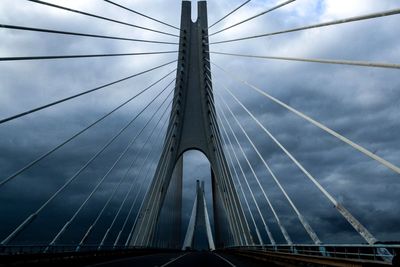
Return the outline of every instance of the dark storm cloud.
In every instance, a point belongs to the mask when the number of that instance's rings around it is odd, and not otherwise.
[[[224,97],[288,193],[323,241],[351,243],[363,241],[315,187],[221,87],[220,83],[226,84],[294,156],[380,240],[396,240],[400,239],[399,216],[400,181],[398,176],[248,88],[213,68],[215,92]],[[310,116],[320,121],[393,163],[400,166],[399,119],[400,81],[398,71],[341,66],[259,60],[211,55],[213,61]],[[147,69],[176,58],[172,55],[79,60],[0,63],[0,117],[3,118]],[[0,162],[2,179],[53,147],[173,69],[175,64],[83,97],[2,125],[0,129]],[[50,196],[136,114],[172,79],[172,75],[164,81],[62,149],[2,188],[0,211],[0,239],[4,237]],[[385,18],[249,41],[211,46],[211,50],[251,54],[376,61],[400,62],[397,29],[399,18]],[[16,243],[48,242],[75,211],[132,138],[141,128],[167,94],[163,94],[138,120],[112,145],[17,239]],[[393,1],[320,1],[300,0],[286,7],[213,37],[212,41],[228,39],[395,8]],[[114,53],[175,50],[177,46],[146,44],[3,30],[1,31],[0,56]],[[7,0],[0,3],[1,23],[155,40],[172,41],[177,39],[110,23],[22,1]],[[137,193],[142,197],[153,174],[163,139],[159,139],[156,150],[145,163],[144,158],[152,147],[146,147],[126,181],[122,185],[88,242],[98,244],[113,219],[134,178],[138,176],[133,189],[107,242],[112,244]],[[310,242],[294,213],[224,105],[216,97],[216,104],[223,108],[255,171],[284,225],[295,243]],[[132,147],[65,235],[60,242],[74,244],[79,241],[129,166],[158,117]],[[190,152],[185,155],[183,202],[183,227],[187,225],[194,199],[195,179],[205,180],[209,215],[213,218],[209,164],[201,152]],[[174,30],[104,3],[100,4],[94,1],[54,1],[67,6],[170,32]],[[159,1],[119,1],[121,3],[179,26],[180,1]],[[230,135],[246,176],[269,226],[278,242],[285,242],[274,218],[232,135]],[[228,26],[274,5],[278,1],[254,1],[223,23],[219,27]],[[214,22],[241,1],[209,1],[209,21]],[[267,237],[240,172],[232,157],[263,238],[267,242]],[[141,201],[137,201],[127,227],[132,225]],[[145,181],[143,189],[138,193],[141,181]],[[141,164],[145,164],[144,170],[138,174]],[[125,239],[131,229],[125,229]],[[150,171],[145,179],[147,166]]]
[[[230,58],[212,55],[214,61],[256,85],[294,107],[315,118],[395,164],[399,163],[398,122],[399,106],[397,101],[400,97],[397,71],[392,71],[272,61],[264,62],[260,60]],[[260,120],[338,200],[342,202],[374,233],[383,240],[398,239],[399,229],[370,210],[382,211],[389,218],[397,218],[398,208],[394,208],[398,194],[398,177],[372,161],[292,114],[241,84],[228,82],[227,84]],[[273,37],[257,41],[244,41],[242,45],[226,44],[222,49],[217,44],[213,50],[263,55],[277,55],[386,61],[396,61],[398,48],[393,46],[395,35],[387,30],[387,25],[394,25],[398,19],[390,18],[379,21],[373,21],[362,24],[326,29],[312,33],[298,33],[291,36]],[[217,84],[221,79],[230,80],[221,72],[215,70],[215,90],[221,92],[232,103],[233,109],[251,137],[300,209],[320,236],[326,242],[362,242],[347,224],[306,178],[249,117]],[[276,186],[232,118],[231,123],[238,135],[258,175],[262,179],[278,213],[295,242],[308,241],[306,235],[298,236],[297,219],[289,221],[281,218],[293,214]],[[226,39],[309,24],[319,20],[307,15],[313,14],[311,1],[301,1],[292,7],[304,4],[298,13],[290,14],[290,18],[303,12],[301,20],[271,20],[265,17],[263,28],[251,27],[219,38]],[[327,0],[324,9],[316,14],[321,22],[329,20],[324,14],[332,14],[335,4]],[[381,6],[372,5],[364,8],[364,12],[394,7],[384,2]],[[347,3],[338,2],[344,10],[337,9],[335,16],[339,18],[342,12],[348,16],[358,14],[345,11]],[[250,171],[242,159],[251,184],[257,188]],[[381,226],[387,223],[392,235],[387,235]],[[266,207],[262,195],[258,192],[260,202]],[[272,213],[266,208],[266,216],[272,219]],[[370,34],[376,34],[372,41]],[[280,232],[274,231],[276,237]],[[235,144],[235,152],[239,150]],[[275,17],[282,15],[277,12]]]

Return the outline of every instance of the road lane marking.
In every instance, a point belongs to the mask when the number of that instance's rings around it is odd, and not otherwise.
[[[125,261],[131,260],[133,258],[138,258],[134,256],[130,257],[124,258],[121,259],[111,260],[103,262],[101,262],[89,265],[85,265],[85,267],[93,267],[102,266],[114,263]]]
[[[170,264],[183,257],[187,255],[188,254],[190,253],[186,253],[184,254],[179,256],[175,258],[160,266],[160,267],[164,267]]]
[[[114,259],[116,260],[111,260],[103,262],[95,263],[96,264],[85,265],[85,267],[95,267],[107,265],[109,264],[121,262],[130,260],[142,258],[150,256],[159,255],[163,255],[162,253],[156,254],[150,254],[146,255],[134,256],[124,258]]]
[[[216,253],[212,253],[217,256],[223,260],[231,266],[234,267],[236,267],[236,265],[235,265],[228,260],[224,257]]]

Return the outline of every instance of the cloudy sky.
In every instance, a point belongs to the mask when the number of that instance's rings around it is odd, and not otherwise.
[[[214,91],[226,100],[287,191],[324,243],[355,243],[364,242],[316,188],[224,90],[222,85],[229,87],[271,132],[335,198],[345,205],[380,241],[400,240],[400,177],[396,174],[227,76],[213,67]],[[212,54],[212,61],[333,129],[396,165],[400,165],[400,77],[398,70],[239,58]],[[75,211],[133,138],[161,105],[158,112],[58,243],[75,244],[80,240],[135,159],[133,167],[111,201],[87,242],[99,243],[126,195],[127,199],[110,233],[107,243],[113,243],[126,218],[133,203],[132,211],[123,233],[124,239],[129,232],[147,184],[152,175],[161,149],[166,110],[168,110],[170,86],[144,111],[142,115],[55,199],[13,243],[18,244],[49,242]],[[161,55],[8,62],[0,62],[0,118],[4,118],[148,69],[176,59],[176,53]],[[175,63],[154,71],[64,103],[0,125],[0,174],[2,180],[110,111],[126,100],[175,69]],[[5,238],[14,228],[39,207],[106,143],[175,78],[173,74],[50,156],[0,188],[0,239]],[[400,63],[400,42],[397,30],[400,20],[399,15],[371,20],[239,42],[212,45],[209,50],[216,51],[260,55],[389,62]],[[211,41],[231,39],[398,8],[396,1],[352,0],[298,0],[278,10],[212,37]],[[143,43],[0,29],[0,57],[144,52],[149,51],[177,51],[177,45]],[[177,38],[104,21],[22,0],[0,0],[0,24],[5,24],[160,41],[177,42]],[[217,97],[215,102],[225,113],[255,171],[288,233],[296,243],[310,243],[309,239],[289,205],[226,108]],[[185,154],[183,203],[184,225],[188,222],[196,179],[205,180],[210,213],[211,203],[208,161],[200,152],[192,151]],[[99,0],[75,1],[49,1],[60,5],[176,34],[176,30],[143,18]],[[180,1],[138,1],[118,0],[119,3],[177,26],[180,19]],[[225,152],[235,151],[275,239],[280,243],[285,242],[272,214],[237,144],[227,144]],[[276,5],[279,1],[254,1],[211,29],[211,33]],[[217,20],[243,1],[208,1],[209,24]],[[264,240],[268,240],[249,193],[245,191]],[[150,138],[151,146],[140,149],[155,126],[156,130]],[[219,113],[225,128],[230,132],[223,116]]]

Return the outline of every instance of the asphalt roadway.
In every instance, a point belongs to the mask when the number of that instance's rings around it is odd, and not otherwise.
[[[86,266],[89,267],[141,267],[181,267],[185,266],[194,267],[211,267],[215,266],[220,267],[262,267],[270,266],[272,267],[275,265],[267,265],[261,262],[257,262],[247,258],[240,256],[227,255],[225,254],[210,252],[183,252],[181,253],[167,253],[151,255],[126,258],[109,261]]]

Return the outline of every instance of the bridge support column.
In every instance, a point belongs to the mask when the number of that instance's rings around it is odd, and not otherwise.
[[[229,231],[233,237],[233,245],[253,245],[249,227],[230,174],[219,137],[220,133],[215,117],[215,110],[211,100],[213,96],[211,85],[206,82],[206,75],[211,76],[209,72],[210,66],[206,59],[209,59],[207,12],[206,0],[198,2],[198,17],[196,22],[191,22],[191,1],[182,1],[182,8],[178,66],[176,84],[170,120],[162,153],[153,179],[146,194],[144,203],[139,212],[139,216],[130,242],[130,246],[151,246],[156,226],[175,165],[185,151],[193,149],[199,150],[205,154],[210,163],[216,186],[214,192],[218,191],[220,198],[214,198],[214,202],[219,201],[225,212],[228,223]]]

